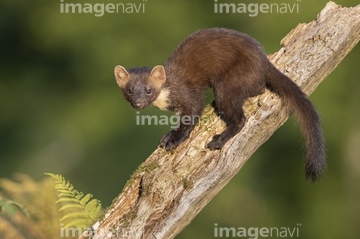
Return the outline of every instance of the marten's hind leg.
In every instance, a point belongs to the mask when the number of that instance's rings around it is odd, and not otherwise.
[[[214,94],[215,98],[213,106],[214,106],[217,113],[226,124],[226,129],[220,134],[214,136],[212,140],[207,146],[207,148],[212,149],[221,149],[226,142],[240,131],[243,127],[245,123],[246,119],[242,108],[244,101],[242,97],[238,95],[225,94],[222,92],[231,92],[231,89],[223,89],[227,87],[223,85],[221,86],[219,85],[214,87]]]

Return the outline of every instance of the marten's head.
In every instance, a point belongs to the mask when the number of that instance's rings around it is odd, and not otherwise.
[[[128,71],[123,67],[119,65],[115,67],[114,72],[117,83],[121,89],[125,98],[130,102],[133,108],[141,110],[145,108],[151,104],[163,110],[166,110],[168,103],[168,95],[169,91],[167,89],[163,89],[163,86],[166,80],[166,76],[164,67],[160,65],[156,66],[152,69],[147,67],[133,68]]]

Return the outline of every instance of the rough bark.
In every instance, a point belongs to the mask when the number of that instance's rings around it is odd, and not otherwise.
[[[206,108],[198,126],[194,129],[189,138],[174,151],[168,152],[162,149],[156,149],[148,158],[134,173],[119,196],[115,198],[111,207],[107,209],[105,216],[93,225],[94,239],[107,238],[127,238],[136,239],[140,238],[169,239],[174,238],[233,177],[256,150],[287,120],[288,115],[278,96],[267,91],[262,95],[249,99],[244,108],[246,112],[247,121],[242,131],[227,143],[221,151],[210,151],[204,148],[214,134],[219,133],[225,128],[223,122],[217,118],[210,107]],[[300,24],[287,35],[281,42],[282,48],[276,53],[269,57],[276,67],[286,74],[298,84],[306,94],[311,94],[315,89],[335,68],[345,56],[357,43],[360,39],[360,5],[353,8],[343,8],[330,1],[313,22],[306,24]]]

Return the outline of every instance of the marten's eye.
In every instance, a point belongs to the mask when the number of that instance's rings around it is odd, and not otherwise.
[[[146,94],[148,95],[152,94],[152,90],[151,89],[147,89]]]
[[[133,90],[132,89],[128,89],[127,92],[130,96],[131,95],[133,94]]]

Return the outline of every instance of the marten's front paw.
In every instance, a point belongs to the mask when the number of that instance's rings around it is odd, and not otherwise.
[[[210,143],[208,143],[206,147],[209,149],[214,150],[221,149],[225,143],[225,141],[224,143],[220,136],[222,135],[215,135]]]
[[[175,149],[186,137],[183,136],[179,131],[173,130],[172,130],[168,132],[168,133],[164,135],[160,141],[160,142],[159,146],[163,148],[168,151],[172,149]]]

